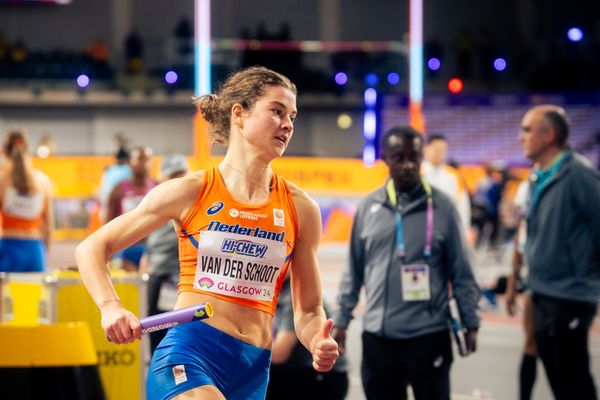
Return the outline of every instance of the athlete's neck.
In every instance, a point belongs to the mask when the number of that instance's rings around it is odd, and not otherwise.
[[[265,166],[257,163],[250,163],[236,162],[226,157],[219,165],[218,167],[224,182],[230,194],[237,199],[247,203],[254,204],[262,203],[268,199],[272,188],[273,172],[269,165]]]

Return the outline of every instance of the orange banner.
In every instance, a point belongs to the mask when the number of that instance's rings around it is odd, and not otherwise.
[[[381,161],[377,161],[373,167],[367,167],[358,159],[311,158],[305,157],[284,157],[273,162],[273,169],[279,174],[305,190],[311,192],[342,195],[346,194],[355,195],[365,194],[382,185],[388,175],[387,167]],[[64,156],[45,159],[35,158],[34,165],[48,175],[54,185],[56,197],[86,197],[93,196],[99,188],[103,171],[106,167],[114,162],[113,156],[76,156],[70,157]],[[466,181],[469,190],[473,192],[477,182],[484,174],[483,168],[479,166],[462,166],[460,170]],[[222,158],[213,156],[208,159],[203,159],[196,157],[189,157],[188,161],[192,170],[210,167],[219,163]],[[152,168],[152,176],[158,177],[160,161],[160,157],[155,157]],[[513,170],[519,178],[525,178],[529,169],[520,168]]]

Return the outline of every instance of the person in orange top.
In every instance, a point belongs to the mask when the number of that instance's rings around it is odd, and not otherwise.
[[[339,356],[337,344],[330,335],[333,321],[326,318],[323,307],[321,286],[316,254],[321,235],[321,220],[318,206],[303,190],[276,175],[271,167],[272,161],[282,155],[292,137],[296,115],[296,86],[283,75],[262,67],[251,67],[233,74],[216,93],[196,99],[197,109],[209,123],[213,142],[229,145],[226,155],[217,167],[165,182],[151,190],[137,208],[116,218],[85,239],[77,248],[76,257],[83,282],[102,313],[102,325],[108,338],[115,343],[129,343],[142,336],[138,318],[124,308],[111,282],[106,263],[111,254],[136,242],[171,219],[178,233],[180,254],[180,279],[177,309],[205,302],[213,304],[214,316],[209,319],[172,327],[154,353],[148,374],[147,395],[148,400],[177,398],[196,399],[264,399],[268,380],[272,340],[272,322],[279,291],[286,273],[290,269],[296,333],[300,341],[312,354],[314,368],[318,371],[329,371]]]
[[[37,272],[46,270],[46,253],[51,241],[53,221],[53,212],[51,182],[47,176],[33,167],[29,156],[26,136],[23,131],[15,129],[8,132],[4,141],[3,150],[9,161],[7,167],[0,172],[0,209],[2,229],[2,237],[0,241],[0,271],[7,272]]]

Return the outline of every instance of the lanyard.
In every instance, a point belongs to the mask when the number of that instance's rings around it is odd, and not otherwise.
[[[402,215],[396,204],[398,204],[394,184],[392,179],[389,179],[386,185],[386,190],[391,203],[394,207],[395,211],[396,235],[396,250],[398,256],[404,258],[405,256],[405,246],[403,232],[403,228]],[[431,187],[427,181],[422,178],[421,181],[426,192],[427,196],[426,234],[425,241],[425,245],[423,253],[425,257],[431,256],[433,237],[433,209],[432,192]]]
[[[567,150],[563,150],[555,157],[549,169],[545,171],[536,168],[530,175],[530,183],[528,204],[526,208],[527,212],[527,218],[531,217],[539,201],[543,189],[548,186],[552,177],[558,170],[569,153]]]

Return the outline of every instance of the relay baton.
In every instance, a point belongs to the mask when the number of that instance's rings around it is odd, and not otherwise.
[[[213,309],[210,303],[206,302],[192,306],[147,317],[140,320],[140,322],[142,329],[142,333],[149,333],[167,329],[174,326],[208,318],[213,315]]]

